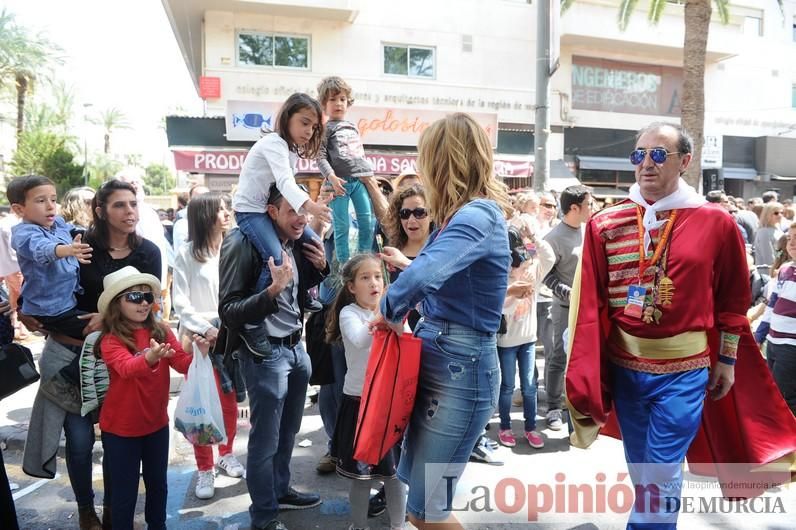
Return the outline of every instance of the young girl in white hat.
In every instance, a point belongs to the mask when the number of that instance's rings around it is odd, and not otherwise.
[[[98,301],[98,311],[104,316],[100,352],[109,370],[110,384],[99,415],[105,461],[108,466],[113,495],[110,504],[112,525],[115,530],[132,529],[139,486],[139,468],[142,472],[146,491],[145,518],[149,529],[166,529],[167,475],[169,440],[169,420],[167,409],[169,394],[169,366],[182,374],[187,372],[193,356],[186,353],[168,326],[158,320],[152,310],[161,291],[160,282],[154,275],[140,273],[135,267],[128,266],[106,276],[103,281],[104,289]],[[209,342],[194,334],[197,346],[204,356],[208,352]]]

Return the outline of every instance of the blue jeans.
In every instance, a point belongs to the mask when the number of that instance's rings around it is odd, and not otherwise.
[[[249,399],[251,428],[248,441],[247,484],[252,504],[249,509],[252,526],[263,527],[278,515],[278,498],[287,494],[290,482],[290,464],[295,438],[300,428],[311,369],[310,360],[302,345],[298,344],[292,348],[280,345],[272,345],[272,354],[268,358],[256,360],[247,352],[241,354],[240,361]]]
[[[91,416],[80,416],[79,414],[67,413],[63,425],[66,442],[66,462],[69,479],[75,496],[76,501],[79,507],[86,507],[93,506],[94,494],[92,484],[92,457],[95,435]],[[110,496],[106,492],[104,504],[108,504]],[[105,481],[106,491],[109,482]]]
[[[333,213],[335,250],[338,261],[342,266],[349,258],[350,254],[348,237],[350,224],[349,213],[349,200],[353,202],[358,226],[358,249],[359,253],[368,252],[372,249],[374,233],[373,224],[373,213],[370,198],[366,188],[358,178],[344,184],[346,195],[334,198],[330,204]]]
[[[263,265],[261,273],[255,286],[255,292],[258,293],[265,289],[271,282],[271,274],[268,265],[269,258],[273,257],[276,265],[281,265],[282,247],[271,219],[267,213],[241,212],[235,212],[236,221],[241,232],[255,247],[263,260]],[[303,243],[314,239],[321,240],[307,224],[299,241]]]
[[[319,411],[326,434],[329,439],[327,443],[327,450],[331,448],[331,441],[333,437],[337,416],[338,409],[342,400],[344,380],[347,369],[344,349],[341,343],[337,342],[331,345],[332,367],[335,380],[332,384],[322,385],[319,391],[318,402]]]
[[[535,344],[534,342],[511,347],[497,347],[501,372],[501,380],[499,401],[500,429],[511,429],[510,412],[515,381],[516,369],[519,365],[520,388],[523,398],[524,428],[526,432],[535,430],[536,426],[537,396],[537,377],[535,363]]]
[[[132,530],[139,487],[139,468],[142,473],[145,486],[145,519],[149,530],[166,530],[167,476],[169,449],[169,427],[166,426],[155,432],[147,435],[134,437],[125,437],[106,432],[101,433],[105,456],[104,460],[108,462],[109,474],[115,494],[111,503],[112,527],[116,530]]]
[[[656,528],[676,528],[678,512],[666,512],[664,499],[669,497],[680,498],[682,481],[682,463],[700,425],[709,371],[705,368],[670,374],[654,374],[630,370],[613,364],[610,369],[612,374],[611,391],[633,486],[644,488],[653,485],[653,492],[642,496],[642,502],[658,503],[659,511],[640,508],[638,495],[627,527],[649,528],[654,522]]]
[[[446,509],[460,477],[477,440],[495,409],[498,394],[500,371],[498,363],[495,334],[480,332],[468,327],[448,322],[435,322],[424,320],[418,324],[414,334],[422,340],[421,362],[416,400],[405,438],[397,474],[400,480],[409,486],[407,511],[422,520],[439,521],[446,519],[450,514]]]

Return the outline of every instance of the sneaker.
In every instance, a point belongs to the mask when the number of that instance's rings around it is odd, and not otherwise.
[[[213,469],[208,471],[199,471],[195,491],[195,496],[199,499],[209,499],[213,497],[215,492],[214,485],[214,473]]]
[[[563,426],[562,417],[562,411],[559,409],[552,409],[547,414],[547,424],[550,429],[556,431],[561,430]]]
[[[275,519],[271,521],[264,527],[258,527],[252,526],[253,530],[288,530],[287,526],[282,522]]]
[[[323,306],[318,300],[313,298],[308,292],[305,299],[305,305],[304,310],[308,313],[315,313],[319,312],[323,310]]]
[[[482,436],[478,441],[470,456],[470,460],[485,463],[492,465],[502,465],[505,463],[497,457],[495,450],[492,449]]]
[[[512,433],[511,429],[501,429],[498,436],[499,442],[503,445],[507,447],[512,447],[516,446],[516,440]]]
[[[385,488],[381,487],[378,492],[369,499],[368,508],[368,518],[378,517],[386,511],[386,501],[384,489]]]
[[[272,348],[268,338],[267,331],[264,324],[251,327],[246,325],[239,332],[240,337],[252,354],[261,357],[270,357],[272,354]]]
[[[245,471],[244,467],[232,453],[226,455],[220,456],[217,462],[217,467],[223,471],[230,477],[237,478],[242,477]]]
[[[532,448],[540,449],[544,447],[544,441],[540,434],[536,431],[525,431],[525,437],[528,442]]]
[[[319,495],[312,493],[302,493],[295,490],[291,487],[286,495],[284,495],[278,498],[279,510],[298,510],[310,508],[320,505],[322,502]]]
[[[316,471],[321,474],[325,474],[330,473],[336,470],[336,466],[331,457],[329,452],[321,457],[316,467]]]

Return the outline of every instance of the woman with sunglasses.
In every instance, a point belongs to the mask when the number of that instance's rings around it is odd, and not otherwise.
[[[777,243],[784,234],[780,227],[784,206],[778,202],[772,201],[763,206],[759,219],[759,229],[756,231],[754,241],[754,253],[756,266],[761,267],[761,273],[766,274],[770,274],[770,267],[774,262]]]
[[[414,331],[422,344],[417,394],[397,473],[400,480],[409,486],[407,508],[412,525],[422,530],[432,523],[443,522],[451,529],[461,527],[446,505],[481,433],[496,407],[500,378],[496,341],[507,286],[510,261],[506,220],[511,209],[505,187],[494,177],[491,142],[482,127],[468,115],[456,112],[434,123],[422,133],[419,143],[419,172],[425,185],[429,208],[439,226],[413,262],[394,248],[385,249],[385,261],[405,270],[381,299],[380,312],[370,325],[375,328],[389,328],[401,333],[403,318],[420,302],[424,318]]]
[[[92,263],[80,265],[80,284],[84,292],[77,296],[77,308],[87,312],[85,334],[100,330],[102,319],[97,310],[97,304],[103,289],[103,277],[128,265],[159,278],[161,273],[161,253],[154,243],[137,235],[138,205],[133,185],[116,180],[110,180],[101,186],[92,200],[93,221],[83,240],[93,248]],[[31,415],[31,424],[25,449],[24,466],[26,473],[51,478],[54,473],[54,461],[43,461],[42,455],[55,453],[57,446],[50,452],[48,441],[59,439],[62,425],[66,439],[66,459],[69,478],[78,506],[80,529],[100,530],[101,526],[94,508],[94,493],[92,485],[92,452],[95,439],[94,424],[97,420],[96,413],[83,416],[77,413],[67,412],[50,400],[37,396]],[[80,355],[82,342],[65,336],[50,334],[42,352],[41,363],[48,364],[48,357],[57,358]],[[111,491],[106,468],[103,464],[104,489],[102,522],[110,524]],[[41,323],[31,317],[19,314],[20,321],[31,331],[43,330]],[[80,389],[73,389],[77,394],[79,402]]]
[[[425,193],[422,185],[414,184],[394,193],[391,197],[389,208],[385,220],[385,229],[391,246],[399,250],[407,259],[412,260],[419,254],[426,242],[430,233],[432,224],[426,202]],[[414,309],[409,313],[408,320],[410,326],[413,331],[420,318],[419,313]],[[390,267],[390,283],[394,282],[401,273],[401,269],[394,267]]]

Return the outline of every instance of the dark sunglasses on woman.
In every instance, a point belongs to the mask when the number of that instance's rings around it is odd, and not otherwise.
[[[154,293],[150,292],[132,291],[130,292],[126,292],[121,295],[126,301],[131,303],[140,305],[145,301],[149,304],[154,304]]]
[[[420,207],[412,209],[406,208],[400,209],[398,213],[401,220],[407,220],[413,215],[417,220],[425,218],[428,214],[428,209]]]

